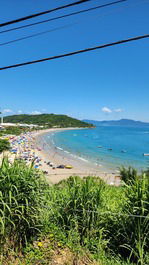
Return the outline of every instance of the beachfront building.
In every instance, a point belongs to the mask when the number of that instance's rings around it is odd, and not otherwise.
[[[6,127],[22,127],[31,128],[44,127],[42,126],[41,126],[33,124],[27,124],[13,123],[3,123],[2,122],[1,127],[5,128]]]

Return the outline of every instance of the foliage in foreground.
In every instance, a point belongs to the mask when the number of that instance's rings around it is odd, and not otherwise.
[[[35,171],[32,165],[28,168],[22,161],[15,161],[13,165],[10,164],[7,158],[4,158],[0,167],[0,241],[1,247],[8,242],[8,244],[11,243],[15,246],[23,245],[30,240],[33,235],[37,234],[41,225],[40,218],[40,209],[43,203],[43,196],[42,194],[45,189],[46,185],[42,179],[39,172]]]
[[[53,251],[62,251],[67,248],[72,252],[73,257],[81,257],[85,252],[91,261],[97,260],[97,264],[104,265],[122,265],[139,264],[144,265],[148,264],[149,258],[148,254],[149,238],[149,180],[147,175],[143,174],[139,176],[136,174],[130,175],[133,171],[130,170],[123,172],[123,186],[119,187],[107,186],[100,178],[89,177],[82,179],[78,177],[72,177],[56,185],[51,186],[47,186],[41,178],[39,171],[35,170],[33,166],[27,167],[24,163],[17,161],[11,166],[6,158],[4,159],[0,171],[0,220],[1,244],[6,248],[6,243],[11,243],[15,246],[26,245],[32,240],[36,240],[33,244],[23,250],[25,257],[22,262],[17,264],[49,264],[48,257],[52,255]],[[41,257],[42,262],[37,263]],[[66,264],[72,265],[72,262]]]
[[[83,180],[78,177],[71,177],[67,180],[53,187],[53,191],[51,190],[49,198],[51,210],[49,217],[50,222],[55,230],[59,227],[59,231],[63,231],[64,235],[71,247],[76,248],[80,246],[89,250],[97,259],[110,253],[115,256],[119,255],[126,260],[128,259],[133,262],[139,264],[147,264],[146,261],[149,243],[149,179],[144,173],[140,176],[137,176],[131,181],[124,183],[124,187],[112,187],[108,186],[98,179],[90,177]]]
[[[125,199],[123,203],[121,215],[117,219],[111,221],[111,230],[109,225],[108,230],[111,234],[114,229],[114,236],[111,236],[112,240],[110,244],[110,249],[114,250],[116,254],[120,254],[125,257],[128,257],[135,262],[137,262],[140,264],[145,264],[146,253],[149,253],[149,179],[147,174],[143,173],[140,175],[138,175],[136,170],[128,168],[128,170],[124,169],[121,170],[122,178],[124,182]]]
[[[10,145],[9,141],[4,139],[0,139],[0,154],[2,152],[10,149]]]

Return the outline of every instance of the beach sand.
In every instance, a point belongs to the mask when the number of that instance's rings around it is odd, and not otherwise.
[[[12,147],[17,149],[17,154],[4,153],[8,155],[10,160],[13,161],[15,157],[21,156],[25,156],[28,164],[28,160],[32,161],[31,160],[36,157],[38,163],[36,163],[38,168],[46,172],[45,176],[48,182],[52,184],[56,184],[62,180],[74,175],[82,177],[89,176],[96,176],[101,178],[107,183],[111,185],[116,185],[116,186],[120,185],[120,179],[115,171],[111,173],[102,168],[102,166],[96,167],[90,164],[73,157],[69,154],[64,155],[64,152],[61,152],[51,145],[46,146],[46,143],[42,143],[41,137],[45,134],[54,133],[58,131],[77,129],[75,128],[69,128],[61,129],[54,128],[50,129],[44,130],[29,133],[24,135],[12,137],[10,140]],[[63,168],[57,168],[57,166],[62,164],[65,165],[71,165],[72,167],[71,169]],[[46,164],[50,161],[53,165],[53,167]]]

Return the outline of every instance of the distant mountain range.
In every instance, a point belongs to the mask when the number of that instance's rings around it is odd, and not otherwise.
[[[137,121],[129,119],[112,120],[107,121],[107,120],[100,121],[92,120],[88,120],[86,119],[82,121],[89,123],[90,123],[96,126],[123,126],[138,127],[149,127],[149,123],[145,122]]]

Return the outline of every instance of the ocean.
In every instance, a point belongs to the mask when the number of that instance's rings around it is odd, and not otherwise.
[[[85,162],[85,161],[90,163],[93,165],[101,165],[110,170],[116,169],[122,166],[133,166],[139,170],[143,170],[149,168],[149,157],[142,155],[145,153],[149,153],[149,128],[137,127],[129,127],[107,126],[103,126],[90,129],[79,129],[64,131],[56,132],[44,135],[44,140],[47,144],[47,148],[52,144],[57,151],[63,155],[72,155]]]

